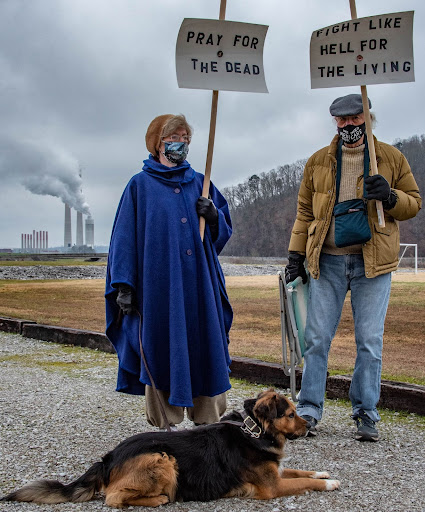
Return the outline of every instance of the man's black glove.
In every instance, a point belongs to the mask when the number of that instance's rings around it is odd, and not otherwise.
[[[365,180],[365,186],[367,194],[367,199],[374,199],[382,201],[384,209],[388,210],[393,208],[396,204],[397,200],[397,196],[396,192],[392,190],[389,184],[385,178],[381,175],[377,174],[378,175],[368,176]]]
[[[290,251],[288,257],[288,264],[285,268],[285,280],[287,284],[295,280],[298,276],[302,276],[302,282],[305,284],[307,281],[307,274],[304,265],[305,255],[298,253],[299,252]]]
[[[382,175],[376,174],[365,178],[365,186],[367,194],[367,199],[374,199],[382,201],[386,201],[389,197],[391,191],[391,187],[387,181]]]
[[[124,314],[130,314],[135,312],[136,310],[134,293],[132,289],[129,285],[122,283],[118,284],[118,295],[116,299],[116,302]]]
[[[200,196],[197,201],[196,205],[197,215],[204,217],[206,222],[211,226],[217,224],[218,220],[218,212],[212,200],[202,196]]]

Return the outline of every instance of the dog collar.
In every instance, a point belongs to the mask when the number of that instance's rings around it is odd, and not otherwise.
[[[252,437],[258,439],[262,433],[262,429],[261,428],[255,421],[255,420],[244,411],[240,413],[243,419],[243,422],[242,422],[240,427],[242,431],[246,433]]]

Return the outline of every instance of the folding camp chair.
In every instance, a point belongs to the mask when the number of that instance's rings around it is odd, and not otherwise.
[[[285,279],[284,272],[278,272],[281,310],[281,330],[282,338],[283,368],[285,375],[289,376],[290,382],[291,397],[295,401],[297,400],[296,393],[296,370],[302,362],[304,354],[304,334],[307,314],[308,282],[303,285],[301,277],[297,277],[293,282],[286,284]]]

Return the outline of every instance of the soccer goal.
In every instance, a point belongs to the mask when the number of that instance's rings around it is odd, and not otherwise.
[[[410,248],[414,248],[414,271],[416,275],[418,272],[418,261],[417,248],[417,244],[400,243],[400,247],[403,248],[401,255],[398,262],[398,266],[400,269],[400,263],[405,255],[406,251]]]

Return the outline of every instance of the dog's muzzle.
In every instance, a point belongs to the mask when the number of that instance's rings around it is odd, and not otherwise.
[[[287,433],[286,435],[285,433],[285,438],[289,440],[294,440],[302,436],[298,435],[300,434],[291,433]],[[307,434],[307,429],[305,434],[306,436]]]

